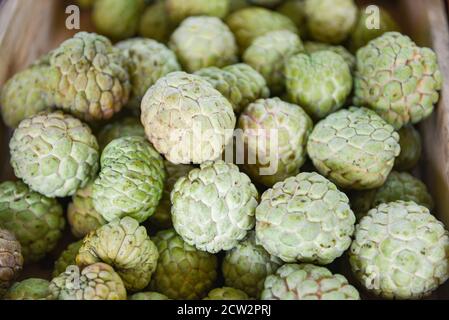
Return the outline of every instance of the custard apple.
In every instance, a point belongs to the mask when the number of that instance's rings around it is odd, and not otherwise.
[[[296,26],[299,30],[299,34],[302,39],[307,38],[306,17],[305,12],[305,0],[287,0],[275,9],[276,11],[288,17]]]
[[[130,117],[125,117],[125,118],[106,124],[100,131],[97,135],[98,142],[101,150],[103,150],[109,143],[118,138],[132,136],[140,136],[145,137],[145,132],[143,127],[138,118]]]
[[[22,281],[14,283],[4,296],[4,300],[51,300],[52,296],[49,288],[50,282],[44,279],[36,278],[29,278]]]
[[[169,18],[174,24],[178,24],[187,18],[193,16],[210,16],[220,18],[224,18],[228,14],[230,7],[229,0],[187,0],[189,1],[181,0],[166,0],[166,8]]]
[[[418,163],[421,157],[422,149],[422,144],[421,137],[419,133],[411,124],[400,129],[398,132],[400,138],[399,141],[401,149],[399,156],[396,158],[394,166],[395,169],[401,171],[405,171],[413,169]]]
[[[54,266],[53,272],[52,274],[53,278],[57,277],[59,275],[64,272],[69,265],[75,265],[76,263],[76,257],[83,242],[84,241],[80,240],[79,241],[69,244],[67,248],[60,254],[59,258],[55,261]]]
[[[166,5],[165,0],[155,0],[154,2],[147,6],[144,10],[140,19],[139,29],[138,31],[139,35],[146,38],[150,38],[160,42],[166,43],[168,40],[170,35],[174,29],[173,24],[170,20],[168,13],[166,9]]]
[[[306,41],[304,44],[304,47],[307,54],[312,54],[316,52],[323,51],[331,51],[341,56],[349,66],[351,73],[353,73],[355,69],[356,63],[356,59],[354,55],[348,51],[345,47],[338,45],[331,45],[323,43],[310,41]]]
[[[207,296],[202,300],[248,300],[250,299],[246,293],[238,289],[233,288],[229,287],[223,287],[221,288],[217,288],[210,291]]]
[[[23,258],[21,249],[21,245],[12,232],[0,228],[0,299],[6,291],[17,277],[22,270],[23,266]]]
[[[141,293],[136,293],[130,296],[128,300],[170,300],[168,297],[162,294],[155,292],[139,292]]]

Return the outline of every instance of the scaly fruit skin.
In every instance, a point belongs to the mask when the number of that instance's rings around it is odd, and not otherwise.
[[[122,280],[112,267],[103,263],[94,263],[82,269],[74,265],[68,266],[65,272],[52,280],[49,287],[53,299],[60,300],[127,300],[126,290]]]
[[[119,49],[115,48],[107,38],[93,33],[79,32],[72,38],[65,41],[51,53],[50,61],[53,72],[52,73],[53,92],[55,105],[87,121],[100,120],[107,120],[120,111],[128,101],[131,87],[124,57],[121,54]]]
[[[281,259],[286,262],[293,262],[297,261],[324,264],[329,264],[342,255],[351,243],[351,237],[354,231],[355,217],[349,206],[349,200],[346,195],[338,190],[336,186],[325,178],[316,173],[301,173],[295,177],[291,177],[282,182],[275,184],[273,188],[266,191],[263,195],[260,203],[256,210],[256,241],[264,247],[268,253]]]
[[[305,0],[288,0],[275,9],[277,11],[286,16],[293,21],[296,26],[299,30],[299,34],[302,40],[308,38],[307,35],[306,21],[305,8]]]
[[[15,182],[4,182],[0,184],[0,228],[4,228],[9,230],[14,233],[21,245],[24,258],[26,263],[34,262],[39,260],[44,257],[46,253],[52,251],[61,237],[65,224],[62,206],[54,199],[48,198],[38,193],[31,190],[20,180]]]
[[[428,209],[413,202],[399,201],[387,204],[382,204],[368,212],[356,228],[355,237],[349,254],[350,264],[355,275],[364,287],[381,297],[391,299],[419,299],[429,294],[449,278],[449,236],[443,224],[430,214]]]
[[[23,266],[23,258],[21,249],[21,245],[12,232],[5,229],[0,229],[0,299],[6,291],[17,277],[22,270]]]
[[[255,221],[254,216],[258,198],[258,193],[256,188],[251,182],[248,176],[240,172],[236,165],[219,160],[215,162],[209,161],[201,164],[200,168],[193,169],[187,176],[181,178],[177,181],[171,194],[172,208],[172,220],[175,229],[187,243],[194,246],[198,249],[212,253],[216,253],[222,250],[229,250],[236,246],[254,226]]]
[[[332,114],[317,124],[309,138],[307,148],[308,155],[319,172],[330,179],[340,187],[349,189],[364,190],[377,188],[383,185],[393,167],[395,158],[400,154],[399,136],[392,126],[387,123],[374,112],[365,108],[351,107]]]
[[[166,43],[168,39],[174,28],[169,18],[166,8],[165,0],[156,0],[155,2],[145,8],[141,17],[138,31],[140,36],[153,39],[160,42]]]
[[[139,292],[141,293],[137,293],[130,296],[128,300],[170,300],[168,297],[162,294],[155,292]]]
[[[214,160],[220,157],[225,146],[231,141],[236,120],[231,103],[206,80],[199,76],[180,72],[173,72],[158,80],[147,92],[143,99],[141,106],[141,121],[144,126],[147,137],[158,151],[165,156],[168,161],[177,164],[202,163],[208,160]]]
[[[261,300],[360,300],[359,292],[354,287],[350,285],[345,277],[339,274],[332,274],[327,268],[315,266],[310,264],[286,264],[277,270],[276,274],[268,276],[265,282]]]
[[[428,117],[433,111],[434,105],[439,99],[439,91],[442,86],[442,75],[437,62],[437,57],[434,51],[428,48],[420,48],[408,37],[396,32],[388,32],[368,44],[357,52],[357,68],[355,80],[355,104],[371,108],[397,129],[409,124],[415,124]]]
[[[221,69],[216,67],[210,67],[198,70],[195,74],[203,77],[217,90],[231,102],[235,113],[239,113],[250,103],[260,98],[269,98],[270,92],[266,82],[263,76],[249,65],[243,63],[239,63],[225,67]]]
[[[69,244],[68,246],[61,254],[54,264],[54,269],[52,274],[53,278],[57,277],[58,276],[65,271],[68,266],[71,265],[75,265],[76,263],[76,257],[83,242],[84,241],[80,240],[79,241]]]
[[[289,57],[304,51],[304,47],[301,40],[296,33],[288,30],[279,30],[275,31],[269,32],[254,39],[251,45],[245,50],[243,57],[243,61],[251,66],[263,75],[266,80],[271,91],[275,94],[281,93],[285,88],[284,66]]]
[[[126,288],[131,291],[139,291],[145,288],[149,284],[152,275],[156,268],[157,262],[159,256],[157,248],[147,234],[146,229],[135,220],[129,217],[121,219],[117,219],[101,227],[84,238],[83,243],[76,258],[77,265],[83,266],[87,266],[97,262],[103,262],[111,265],[117,272],[123,280]]]
[[[201,16],[203,17],[190,17],[184,20],[171,36],[169,44],[170,48],[175,52],[181,64],[186,71],[191,73],[203,68],[211,66],[222,67],[238,62],[237,47],[234,36],[227,26],[219,18]]]
[[[333,44],[338,44],[344,41],[352,31],[357,19],[358,9],[353,0],[305,0],[305,9],[308,32],[308,35],[313,39],[317,41]]]
[[[187,1],[183,0],[166,0],[166,8],[169,18],[173,23],[177,25],[187,18],[193,16],[210,16],[220,18],[224,18],[228,14],[229,10],[229,0],[191,0]]]
[[[88,126],[72,116],[57,111],[49,113],[44,112],[22,121],[19,126],[14,132],[9,144],[11,155],[11,164],[17,177],[22,179],[32,189],[48,197],[61,197],[72,196],[77,189],[85,187],[95,176],[98,170],[99,149],[97,141]]]
[[[244,111],[239,118],[237,128],[242,130],[242,138],[244,143],[245,153],[248,157],[242,167],[247,174],[254,180],[267,186],[272,186],[277,182],[282,181],[288,177],[297,175],[306,158],[306,144],[313,127],[313,122],[301,107],[290,103],[284,102],[278,98],[272,98],[268,99],[261,99],[249,105]],[[277,136],[271,136],[272,130],[274,130]]]
[[[210,291],[208,295],[202,300],[248,300],[250,299],[246,293],[238,289],[233,288],[229,287],[223,287],[221,288],[216,288]]]
[[[217,257],[206,252],[200,251],[185,242],[173,229],[158,232],[153,239],[158,249],[160,255],[157,267],[150,285],[151,289],[162,293],[172,299],[199,299],[204,297],[213,287],[217,277]]]
[[[130,216],[140,222],[144,221],[153,214],[161,198],[166,175],[162,158],[144,137],[133,136],[116,139],[109,143],[103,151],[101,158],[101,170],[98,177],[94,182],[92,197],[95,210],[101,214],[105,220],[109,221],[126,216]]]
[[[314,119],[319,120],[341,108],[344,104],[352,89],[353,82],[351,72],[348,65],[340,55],[331,51],[319,51],[309,55],[303,54],[295,55],[289,58],[285,64],[285,69],[286,87],[290,100],[304,108]]]
[[[144,7],[144,0],[96,0],[92,12],[92,20],[97,32],[113,39],[119,40],[129,38],[135,35],[138,29],[140,16]]]
[[[131,117],[127,117],[105,125],[97,135],[97,139],[101,150],[103,150],[109,143],[118,138],[132,136],[140,136],[144,137],[145,135],[144,129],[138,118]]]
[[[4,296],[4,300],[52,300],[51,293],[49,289],[50,282],[46,280],[37,278],[29,278],[19,282],[14,283]]]
[[[277,12],[272,11],[259,7],[247,7],[239,10],[233,13],[226,19],[226,23],[234,34],[240,50],[241,54],[250,46],[254,39],[269,32],[284,29],[297,33],[297,29],[294,23],[287,17]]]
[[[331,51],[341,56],[349,66],[351,73],[355,72],[356,63],[356,59],[354,55],[348,51],[345,47],[338,45],[331,45],[323,43],[310,41],[305,41],[304,45],[306,53],[310,55],[316,52],[323,51]]]
[[[400,143],[401,151],[398,157],[396,158],[394,168],[400,171],[405,171],[413,169],[418,163],[421,157],[422,149],[422,143],[420,134],[411,124],[400,129],[398,132],[400,138],[399,143]]]
[[[116,47],[122,50],[122,53],[126,59],[132,87],[131,94],[131,98],[128,104],[129,107],[136,111],[140,110],[140,103],[147,90],[160,78],[171,72],[180,71],[181,68],[174,53],[164,45],[151,39],[137,38],[127,40],[116,43]]]
[[[274,273],[282,264],[281,260],[272,256],[260,245],[256,244],[255,235],[254,231],[251,231],[245,240],[241,241],[236,247],[227,252],[222,265],[222,270],[226,285],[243,291],[250,296],[257,299],[260,295],[266,277]]]

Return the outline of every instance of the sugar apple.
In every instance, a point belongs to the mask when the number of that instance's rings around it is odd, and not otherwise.
[[[80,266],[87,266],[97,262],[103,262],[111,265],[117,271],[124,283],[126,288],[131,291],[139,291],[145,288],[149,284],[152,275],[156,268],[157,261],[159,256],[157,248],[148,235],[145,228],[139,225],[138,221],[130,217],[126,217],[121,219],[117,219],[103,226],[91,233],[83,239],[83,243],[76,257],[76,263]]]
[[[134,136],[117,138],[107,145],[102,154],[101,159],[101,170],[98,177],[94,182],[92,194],[93,203],[95,210],[101,214],[105,220],[109,221],[126,216],[130,216],[140,222],[144,221],[153,214],[161,198],[166,176],[162,157],[157,153],[151,145],[144,137]]]
[[[150,288],[167,296],[172,299],[200,299],[207,295],[208,291],[212,289],[217,277],[217,258],[212,254],[198,250],[188,244],[173,230],[170,229],[158,232],[153,239],[158,249],[160,255],[157,267],[151,282]]]
[[[350,69],[345,60],[338,54],[327,50],[313,53],[309,55],[303,54],[295,55],[289,58],[285,64],[285,69],[286,87],[290,100],[297,104],[301,105],[314,119],[319,120],[341,108],[345,103],[352,90],[352,77]]]
[[[179,179],[176,183],[171,194],[172,208],[172,219],[175,230],[181,235],[185,242],[201,250],[212,253],[216,253],[222,250],[229,250],[236,246],[238,242],[244,238],[249,230],[253,229],[255,221],[254,215],[257,204],[258,194],[256,187],[252,184],[248,176],[240,172],[236,165],[219,160],[215,162],[209,161],[205,162],[198,168],[191,170],[188,175]]]
[[[147,92],[142,102],[141,108],[142,112],[141,121],[144,126],[147,137],[158,151],[165,156],[168,161],[176,164],[201,163],[208,160],[214,160],[220,157],[224,148],[232,139],[236,120],[231,103],[206,80],[199,76],[180,72],[173,72],[158,80]]]
[[[21,249],[21,245],[12,232],[5,229],[0,229],[0,299],[6,291],[17,277],[22,270],[23,266],[23,258]]]
[[[393,167],[395,158],[400,154],[399,136],[392,126],[387,123],[374,112],[365,108],[351,107],[332,114],[317,124],[309,138],[307,146],[307,152],[317,170],[322,174],[328,177],[340,187],[350,189],[363,190],[377,188],[383,185]]]
[[[262,300],[360,300],[359,292],[354,287],[350,285],[345,277],[339,274],[332,274],[327,268],[316,266],[309,264],[286,264],[277,270],[276,274],[268,276],[265,282],[262,294]]]
[[[250,299],[246,293],[244,291],[237,289],[229,287],[223,287],[221,288],[216,288],[210,291],[207,296],[202,300],[248,300]]]
[[[32,189],[48,197],[64,197],[73,195],[77,189],[85,187],[89,181],[94,178],[98,170],[99,148],[95,137],[88,126],[72,116],[57,111],[49,113],[45,112],[23,120],[14,132],[9,144],[11,155],[11,164],[17,177],[22,179]]]
[[[214,17],[223,18],[228,14],[230,7],[229,0],[187,0],[189,1],[181,0],[166,0],[166,8],[169,18],[174,24],[178,24],[187,18],[193,16],[210,16]]]
[[[139,35],[146,38],[150,38],[163,43],[167,42],[174,28],[172,22],[171,22],[166,9],[166,5],[165,0],[156,0],[145,8],[140,19],[139,29],[138,31]]]
[[[155,292],[139,292],[141,293],[136,293],[130,296],[128,300],[170,300],[168,297],[162,294]]]
[[[266,277],[274,273],[282,264],[281,260],[272,256],[260,245],[256,244],[255,234],[252,230],[248,235],[246,239],[242,241],[235,247],[226,253],[222,266],[222,272],[226,285],[243,291],[248,295],[254,298],[259,298]]]
[[[366,289],[382,297],[392,299],[417,299],[429,294],[449,278],[449,235],[443,224],[430,214],[428,209],[413,202],[397,201],[379,206],[369,211],[356,227],[355,238],[352,244],[349,255],[350,263],[354,274]]]
[[[418,163],[421,157],[422,149],[422,144],[421,137],[419,133],[411,124],[400,129],[398,132],[400,138],[399,141],[401,149],[399,156],[396,158],[394,166],[395,169],[401,171],[405,171],[413,169]]]
[[[80,240],[79,241],[69,244],[65,250],[60,254],[59,258],[55,261],[54,266],[54,267],[52,275],[54,279],[56,277],[65,271],[68,266],[77,264],[76,263],[76,257],[83,242],[84,241]]]
[[[304,47],[307,54],[312,54],[316,52],[323,51],[331,51],[341,56],[349,66],[351,73],[353,73],[355,69],[356,64],[356,60],[355,56],[344,47],[339,45],[331,45],[323,43],[310,41],[306,41],[304,44]]]
[[[126,117],[110,123],[109,123],[102,127],[101,131],[97,134],[97,138],[101,151],[112,141],[118,138],[130,136],[140,136],[145,137],[145,132],[143,126],[138,118],[130,117]]]
[[[232,13],[236,11],[250,6],[249,2],[248,2],[245,0],[229,0],[229,13]]]
[[[0,228],[4,228],[14,233],[22,248],[22,253],[26,263],[34,262],[39,260],[45,256],[45,254],[53,250],[61,237],[65,224],[62,206],[54,199],[48,198],[38,193],[31,190],[21,181],[8,181],[0,184]]]
[[[306,17],[305,12],[305,0],[286,0],[280,5],[275,9],[280,13],[288,17],[295,24],[299,31],[298,32],[302,39],[307,38]]]
[[[261,99],[249,105],[239,117],[237,128],[242,130],[242,138],[244,143],[245,151],[248,157],[243,166],[244,171],[254,180],[267,186],[271,186],[280,181],[284,180],[288,177],[297,175],[306,158],[306,144],[313,127],[313,122],[301,107],[296,105],[285,102],[277,98],[271,98],[269,99]],[[274,131],[276,135],[271,135]]]
[[[285,62],[293,55],[300,53],[304,51],[304,47],[301,40],[297,34],[288,30],[278,30],[276,31],[269,32],[254,39],[251,45],[245,50],[243,57],[243,61],[251,66],[263,75],[272,93],[277,94],[283,92],[285,88],[285,81],[284,70]]]
[[[368,44],[357,52],[357,69],[355,79],[355,104],[371,108],[397,129],[411,123],[415,124],[428,117],[433,111],[434,105],[439,99],[439,91],[442,86],[442,75],[438,65],[436,53],[428,48],[420,48],[408,37],[396,32],[388,32]]]
[[[22,281],[14,283],[4,296],[4,300],[51,300],[52,296],[49,288],[50,282],[44,279],[36,278],[29,278]]]

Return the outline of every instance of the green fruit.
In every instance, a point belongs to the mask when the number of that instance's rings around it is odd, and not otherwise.
[[[260,203],[256,210],[256,241],[264,247],[268,253],[281,259],[286,262],[293,262],[297,261],[324,264],[329,264],[342,255],[351,244],[351,237],[354,231],[355,217],[349,206],[349,201],[346,195],[338,190],[336,186],[325,178],[316,173],[301,173],[295,177],[291,177],[282,182],[277,183],[273,188],[266,191],[263,195]]]
[[[54,264],[54,269],[52,274],[53,278],[57,277],[58,276],[65,271],[68,266],[77,264],[76,263],[76,257],[83,242],[84,241],[80,240],[79,241],[69,244],[68,246],[61,254]]]
[[[355,103],[372,109],[397,129],[411,123],[415,124],[428,117],[433,111],[434,105],[439,99],[439,91],[442,86],[442,75],[438,65],[436,54],[433,50],[419,47],[408,37],[396,32],[388,32],[368,44],[357,52],[357,70],[355,80]]]
[[[360,300],[359,292],[354,287],[350,285],[345,277],[339,274],[332,274],[327,268],[306,264],[286,264],[277,270],[276,274],[267,277],[262,294],[262,300]]]
[[[284,70],[285,62],[293,55],[303,52],[304,48],[301,40],[296,33],[288,30],[279,30],[275,31],[269,32],[254,39],[251,45],[245,50],[243,57],[243,61],[251,66],[263,75],[266,80],[268,85],[273,93],[281,93],[285,88],[285,79]]]
[[[250,296],[254,298],[259,298],[266,277],[274,273],[282,263],[280,259],[272,256],[260,245],[256,244],[255,233],[251,231],[245,240],[241,241],[236,247],[227,252],[222,265],[222,270],[226,285],[243,291]]]
[[[208,160],[214,160],[220,157],[225,146],[231,141],[236,120],[231,103],[205,79],[199,76],[180,72],[173,72],[158,80],[147,92],[142,102],[141,108],[142,112],[141,119],[147,136],[158,152],[164,155],[168,161],[177,164],[202,163]]]
[[[261,6],[269,8],[273,8],[282,3],[285,0],[248,0],[249,3],[257,6]]]
[[[177,181],[171,194],[172,208],[172,219],[175,230],[181,235],[185,242],[201,250],[213,253],[231,249],[237,245],[253,227],[255,222],[254,214],[258,198],[258,193],[248,176],[240,172],[236,165],[219,161],[214,162],[210,161],[205,162],[198,168],[191,170],[187,176],[181,178]]]
[[[68,266],[65,272],[52,280],[49,287],[53,299],[60,300],[126,300],[126,290],[122,281],[118,274],[114,271],[112,267],[103,263],[94,263],[82,269],[74,265]]]
[[[202,16],[203,17],[190,17],[184,20],[171,36],[169,44],[170,48],[175,52],[181,64],[186,71],[191,73],[200,69],[211,66],[222,67],[238,62],[237,47],[234,36],[227,26],[219,18]]]
[[[48,197],[64,197],[73,195],[77,189],[85,187],[89,181],[94,178],[98,170],[99,147],[96,139],[88,126],[72,116],[58,112],[48,113],[44,112],[24,120],[14,132],[9,144],[11,155],[11,164],[17,177],[22,179],[32,189]]]
[[[316,52],[325,51],[331,51],[341,56],[349,66],[351,73],[353,73],[355,69],[356,63],[356,59],[354,55],[348,51],[345,47],[337,45],[331,45],[319,42],[307,41],[304,45],[306,53],[310,55]]]
[[[398,132],[400,138],[399,143],[400,143],[401,151],[398,157],[396,158],[394,168],[400,171],[405,171],[413,169],[418,163],[421,157],[422,148],[422,144],[421,137],[418,131],[412,126],[408,125],[400,129]]]
[[[153,39],[160,42],[164,43],[168,41],[170,35],[174,29],[172,24],[167,13],[165,0],[156,0],[155,2],[145,8],[141,17],[140,22],[139,28],[138,32],[140,36]]]
[[[155,292],[139,292],[141,293],[132,294],[134,295],[130,296],[128,300],[171,300],[166,296],[165,295]]]
[[[245,0],[229,0],[229,7],[230,5],[229,13],[232,13],[236,11],[244,8],[250,6],[250,4]]]
[[[399,141],[399,136],[390,125],[371,110],[364,108],[351,107],[332,114],[317,124],[309,138],[307,149],[308,154],[318,171],[329,178],[340,187],[349,189],[364,190],[377,188],[383,185],[393,167],[395,158],[399,155],[400,150]]]
[[[22,270],[23,266],[23,258],[22,254],[21,245],[12,232],[0,228],[0,299],[3,295],[17,277]],[[0,202],[0,215],[1,213],[1,204]]]
[[[0,184],[0,228],[4,228],[14,233],[22,248],[22,253],[26,263],[34,262],[43,258],[46,254],[54,249],[58,241],[61,238],[65,223],[62,206],[54,199],[48,198],[40,194],[29,189],[23,182],[19,181],[14,182],[8,181]]]
[[[351,92],[353,83],[351,72],[348,65],[340,55],[328,50],[312,53],[311,55],[301,54],[296,55],[287,60],[285,67],[286,87],[290,100],[304,108],[308,114],[317,120],[321,119],[341,108],[345,103]]]
[[[413,202],[399,201],[387,204],[381,204],[376,208],[369,211],[356,227],[355,238],[352,244],[349,256],[351,267],[356,277],[366,289],[384,298],[395,299],[418,299],[429,294],[449,278],[449,236],[443,224],[430,214],[428,209]]]
[[[214,17],[223,18],[228,14],[229,10],[229,0],[187,0],[189,1],[181,0],[166,0],[166,9],[169,17],[171,21],[175,24],[179,24],[185,19],[192,16],[210,16]]]
[[[299,30],[299,34],[303,40],[304,39],[307,38],[306,17],[305,10],[305,0],[287,0],[275,10],[288,17],[296,26]]]
[[[246,293],[240,290],[234,288],[228,287],[223,287],[221,288],[217,288],[210,291],[208,295],[202,300],[248,300],[250,299]]]
[[[267,186],[272,186],[277,182],[282,181],[288,177],[297,175],[306,158],[306,144],[313,127],[312,121],[302,108],[296,105],[284,102],[278,98],[271,98],[269,99],[261,99],[249,105],[240,116],[238,123],[237,128],[242,130],[242,137],[245,149],[248,159],[242,167],[247,174],[254,180]],[[275,135],[271,135],[274,131]]]
[[[109,221],[126,216],[130,216],[140,222],[144,221],[153,214],[161,198],[166,176],[162,157],[155,151],[151,145],[144,137],[134,136],[115,139],[107,145],[102,154],[101,159],[101,170],[98,177],[94,182],[92,196],[95,210],[101,214],[105,220]]]
[[[113,266],[123,281],[126,288],[131,291],[139,291],[145,288],[149,284],[152,275],[156,268],[157,262],[159,256],[158,251],[155,245],[150,239],[144,227],[139,225],[137,221],[129,217],[126,217],[121,220],[117,219],[103,226],[86,236],[76,258],[77,265],[82,266],[87,266],[99,262],[103,262]]]
[[[188,244],[173,230],[159,231],[153,239],[159,251],[159,259],[157,267],[150,285],[151,289],[160,292],[172,299],[199,299],[204,297],[213,287],[217,277],[217,258],[213,255],[196,249],[192,246]]]
[[[4,297],[5,300],[50,300],[52,299],[50,290],[49,289],[50,282],[46,280],[37,278],[29,278],[22,281],[14,283],[12,287],[8,291]]]
[[[127,117],[108,124],[104,126],[98,134],[97,137],[100,148],[102,150],[111,142],[116,139],[123,137],[136,136],[140,136],[144,137],[145,135],[144,129],[138,118],[131,117]]]

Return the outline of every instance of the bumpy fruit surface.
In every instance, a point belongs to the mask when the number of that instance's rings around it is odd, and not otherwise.
[[[249,105],[240,116],[237,127],[243,131],[242,136],[246,153],[248,156],[243,167],[245,172],[254,180],[265,185],[270,186],[291,176],[297,175],[306,158],[306,146],[307,140],[312,130],[313,124],[311,119],[300,106],[284,102],[278,98],[271,98],[269,99],[261,99]]]
[[[270,94],[267,84],[263,76],[249,65],[243,63],[239,63],[222,68],[212,67],[201,69],[195,73],[203,77],[216,89],[232,103],[233,108],[236,113],[240,113],[248,104],[260,98],[267,98]]]
[[[345,47],[338,45],[331,45],[323,43],[310,41],[306,41],[304,44],[305,50],[307,54],[311,54],[315,52],[324,51],[331,51],[338,54],[339,55],[345,60],[349,67],[352,73],[355,69],[356,63],[356,59],[354,55],[348,51]]]
[[[58,112],[41,113],[31,118],[23,120],[14,132],[9,144],[11,155],[11,164],[17,177],[22,179],[32,189],[48,197],[64,197],[73,195],[77,189],[85,187],[89,181],[93,179],[98,170],[99,149],[97,141],[89,127],[74,117]]]
[[[166,296],[165,295],[155,292],[139,292],[141,293],[132,294],[134,295],[130,296],[128,300],[171,300]]]
[[[192,16],[210,16],[220,18],[224,18],[229,11],[229,0],[191,0],[187,1],[183,0],[166,0],[166,8],[168,15],[170,19],[174,24],[178,24],[185,19]]]
[[[305,0],[285,0],[281,5],[276,8],[276,11],[286,16],[291,20],[292,20],[299,30],[298,32],[302,39],[307,38],[306,17],[305,12]]]
[[[51,199],[31,190],[20,180],[15,182],[4,182],[0,184],[0,228],[4,228],[13,232],[20,243],[22,248],[22,253],[26,263],[37,261],[44,257],[44,255],[54,249],[58,241],[61,237],[65,224],[62,207],[55,199]]]
[[[272,256],[260,245],[256,244],[255,234],[252,230],[248,235],[246,239],[242,241],[235,247],[226,253],[222,266],[222,270],[226,285],[243,291],[250,296],[254,298],[259,298],[266,277],[274,273],[282,264],[281,260]]]
[[[400,129],[398,132],[400,138],[399,143],[400,143],[401,151],[398,157],[396,158],[394,166],[396,170],[403,171],[410,170],[414,168],[418,163],[421,157],[422,149],[422,143],[420,134],[411,124]]]
[[[173,72],[158,80],[147,92],[142,102],[141,108],[142,112],[141,121],[144,126],[147,137],[158,151],[166,157],[171,163],[201,163],[208,160],[214,160],[220,157],[225,146],[231,141],[236,120],[231,103],[206,80],[199,76],[180,72]]]
[[[348,65],[340,55],[330,51],[319,51],[308,55],[304,54],[300,54],[290,57],[285,65],[286,88],[291,101],[301,106],[315,119],[319,120],[334,112],[343,106],[352,89],[352,76]]]
[[[12,232],[5,229],[0,229],[0,299],[5,292],[10,286],[17,277],[22,270],[23,266],[23,258],[21,249],[21,245]]]
[[[213,287],[217,277],[217,258],[213,255],[196,249],[192,246],[188,244],[173,230],[161,231],[153,238],[160,255],[157,267],[150,285],[151,289],[162,293],[172,299],[199,299],[204,297]]]
[[[217,288],[210,291],[206,298],[203,299],[205,300],[248,300],[249,298],[247,294],[241,290],[229,287],[221,287],[223,288]]]
[[[174,227],[187,243],[194,246],[198,249],[212,253],[230,249],[236,246],[238,242],[244,238],[249,230],[253,228],[255,222],[254,215],[257,204],[258,194],[256,187],[252,184],[248,176],[240,172],[237,166],[220,160],[215,162],[209,161],[201,164],[200,168],[193,169],[188,175],[179,179],[175,185],[171,194],[172,208],[172,218]]]
[[[449,237],[444,225],[431,215],[428,209],[413,202],[399,201],[387,204],[382,204],[368,212],[356,228],[355,237],[350,250],[350,261],[353,272],[365,288],[374,293],[385,298],[408,299],[420,298],[429,294],[449,278]]]
[[[295,177],[291,177],[282,182],[275,184],[273,188],[266,191],[263,195],[260,203],[256,210],[256,235],[257,243],[262,245],[271,255],[278,257],[286,262],[312,262],[320,264],[329,264],[342,255],[345,250],[349,248],[351,241],[351,237],[354,231],[355,217],[349,206],[349,200],[346,195],[338,190],[336,186],[325,178],[315,173],[301,173]]]
[[[393,167],[395,158],[400,153],[399,136],[392,126],[387,123],[374,112],[365,108],[351,107],[332,114],[317,124],[309,138],[307,149],[309,156],[320,173],[328,177],[340,187],[359,190],[363,190],[377,188],[383,185]]]
[[[53,299],[60,300],[126,300],[127,296],[125,287],[122,280],[112,267],[103,263],[94,263],[82,269],[75,265],[68,266],[65,272],[52,280],[49,287]]]
[[[268,276],[265,282],[262,294],[262,300],[360,300],[359,292],[352,286],[348,282],[344,276],[337,274],[332,274],[327,268],[306,264],[286,264],[277,270],[276,274]]]
[[[140,222],[144,221],[153,214],[161,198],[166,175],[162,158],[144,137],[134,136],[115,139],[107,145],[102,154],[101,159],[101,170],[98,177],[94,182],[92,195],[94,208],[102,215],[105,220],[109,221],[126,216],[130,216]]]
[[[118,138],[132,136],[140,136],[144,137],[145,135],[144,129],[138,118],[130,117],[125,118],[121,119],[103,126],[97,137],[100,148],[102,150],[112,141]]]
[[[206,17],[191,17],[184,20],[178,28],[173,33],[170,39],[170,47],[176,54],[183,68],[188,72],[193,72],[205,67],[213,66],[222,67],[237,62],[237,47],[234,36],[227,26],[220,19],[213,17]]]
[[[282,92],[285,86],[284,66],[289,57],[304,51],[304,48],[301,40],[297,34],[288,30],[279,30],[275,31],[269,32],[254,39],[251,45],[245,50],[243,57],[243,61],[251,66],[263,75],[266,80],[271,91],[276,94]]]
[[[439,68],[435,52],[428,48],[420,48],[408,37],[396,32],[389,32],[371,42],[357,52],[357,68],[355,80],[355,104],[371,108],[397,129],[411,123],[415,124],[428,117],[433,111],[434,105],[439,99],[439,91],[442,86],[442,75]]]
[[[76,263],[76,257],[80,248],[84,241],[80,240],[79,241],[69,244],[67,248],[63,251],[57,260],[55,261],[54,266],[53,273],[53,277],[56,277],[63,273],[69,265],[75,265]]]
[[[4,296],[4,300],[51,300],[52,298],[51,293],[49,289],[50,282],[44,279],[34,278],[29,278],[19,282],[14,283]]]
[[[141,17],[138,31],[140,36],[153,39],[164,43],[168,41],[169,37],[173,30],[173,24],[170,20],[166,8],[165,0],[157,0],[145,8]]]
[[[76,258],[76,263],[81,266],[87,266],[97,262],[103,262],[112,266],[117,272],[123,280],[126,288],[131,291],[139,291],[145,288],[149,284],[152,275],[155,270],[159,255],[156,247],[147,234],[146,229],[135,220],[129,217],[126,217],[121,220],[117,219],[101,227],[84,238],[83,243]]]

